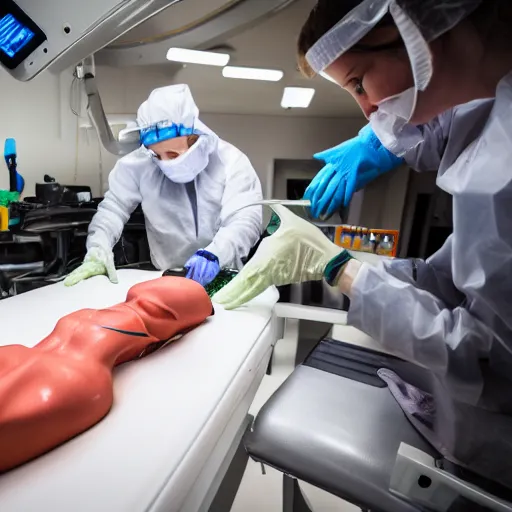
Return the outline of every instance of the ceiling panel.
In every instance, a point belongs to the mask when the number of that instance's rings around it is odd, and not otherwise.
[[[227,9],[244,0],[183,0],[142,24],[137,27],[121,38],[117,40],[114,46],[122,44],[134,44],[159,40],[186,29],[190,26],[194,25],[201,21],[226,10]]]
[[[138,105],[149,93],[151,88],[171,83],[188,83],[201,110],[207,112],[238,114],[260,114],[292,116],[339,117],[362,117],[361,111],[351,96],[336,85],[322,78],[306,79],[298,72],[296,64],[296,41],[301,27],[317,0],[297,0],[273,16],[250,28],[245,28],[234,36],[219,41],[234,48],[230,64],[237,65],[276,68],[284,71],[284,79],[277,83],[229,79],[222,77],[221,68],[195,65],[181,65],[165,61],[166,48],[161,48],[161,64],[149,66],[136,66],[107,73],[110,81],[115,80],[119,82],[119,91],[133,91],[125,96],[131,99],[119,110],[134,111]],[[170,8],[166,16],[154,21],[156,27],[153,33],[158,34],[168,26],[173,14],[183,22],[205,13],[204,4],[220,7],[227,5],[225,0],[187,0]],[[281,97],[285,86],[315,87],[316,94],[309,108],[285,110],[280,107]],[[139,34],[143,36],[151,25],[147,25]],[[133,36],[134,32],[125,39]]]

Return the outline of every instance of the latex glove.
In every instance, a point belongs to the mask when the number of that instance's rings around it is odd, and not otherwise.
[[[204,287],[214,280],[220,271],[219,259],[212,253],[203,249],[196,252],[185,264],[184,267],[187,271],[186,277],[196,281]]]
[[[272,209],[279,215],[281,222],[276,232],[262,241],[255,255],[233,280],[213,296],[213,300],[228,309],[233,309],[251,300],[272,285],[281,286],[288,284],[319,280],[325,278],[330,285],[335,286],[343,267],[352,258],[348,252],[332,243],[316,226],[297,216],[282,205],[271,205]]]
[[[73,286],[82,281],[98,275],[107,275],[109,279],[112,283],[117,284],[118,280],[112,253],[107,253],[99,247],[92,247],[87,253],[81,266],[68,275],[64,281],[64,286]]]
[[[337,146],[314,155],[314,159],[323,160],[326,164],[313,180],[306,190],[303,198],[311,200],[311,212],[314,218],[322,217],[327,218],[337,211],[349,204],[354,193],[381,175],[397,167],[403,162],[402,158],[397,157],[383,146],[369,125],[367,125],[359,132],[358,136]]]

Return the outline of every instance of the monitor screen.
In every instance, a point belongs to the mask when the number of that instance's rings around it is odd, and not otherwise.
[[[8,13],[0,19],[0,49],[12,59],[21,50],[33,39],[35,35],[33,31],[23,24],[12,14]]]
[[[41,29],[18,5],[14,0],[0,0],[0,63],[9,69],[14,69],[22,63],[36,50],[44,44],[47,39],[45,34]],[[27,64],[32,66],[32,60],[29,60]]]

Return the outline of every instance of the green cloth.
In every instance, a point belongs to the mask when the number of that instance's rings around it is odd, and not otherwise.
[[[222,269],[213,281],[205,287],[205,289],[210,297],[211,297],[230,282],[238,273],[233,271]]]
[[[0,206],[7,207],[12,203],[14,202],[18,202],[21,195],[17,192],[13,192],[5,190],[0,190]]]
[[[277,229],[279,228],[281,221],[278,215],[274,212],[273,212],[269,223],[266,229],[267,233],[270,235],[274,234]]]
[[[222,269],[213,281],[205,287],[206,290],[209,296],[212,297],[232,280],[238,273],[232,270]],[[275,233],[280,225],[281,221],[278,215],[273,212],[272,216],[268,225],[266,229],[267,236]]]

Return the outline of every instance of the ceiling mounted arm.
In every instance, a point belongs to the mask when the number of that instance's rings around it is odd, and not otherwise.
[[[123,156],[139,148],[141,144],[134,142],[119,142],[113,134],[103,107],[95,76],[95,71],[94,56],[90,56],[81,63],[76,69],[78,78],[83,79],[88,102],[87,111],[92,124],[96,130],[100,141],[103,146],[108,152],[118,156]]]

